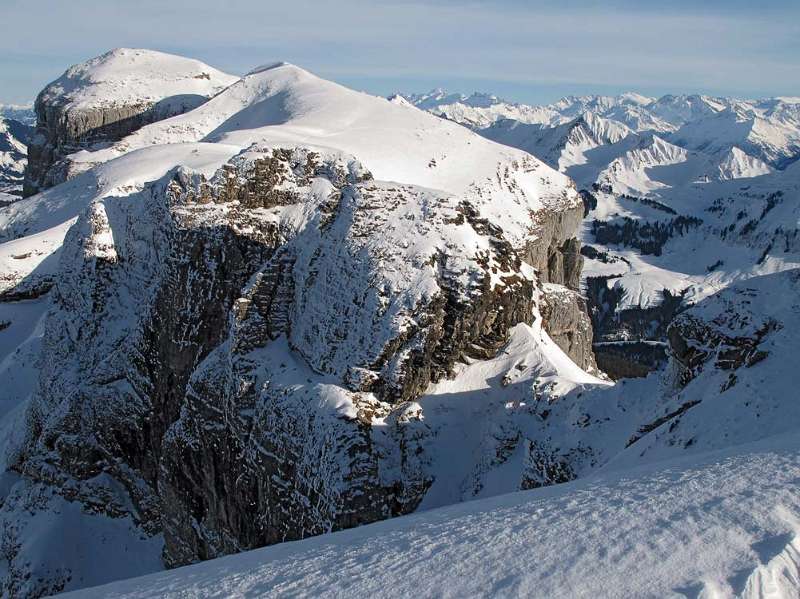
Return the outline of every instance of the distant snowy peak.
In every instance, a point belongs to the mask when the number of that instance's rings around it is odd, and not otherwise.
[[[41,93],[37,102],[52,104],[67,104],[78,108],[88,106],[126,104],[132,102],[156,102],[175,96],[197,95],[206,98],[212,96],[238,79],[196,60],[150,50],[123,48],[118,48],[83,63],[72,66],[60,77],[48,85]]]
[[[620,124],[637,133],[653,132],[668,135],[671,142],[692,149],[704,150],[706,145],[714,143],[713,151],[728,150],[735,145],[749,154],[777,168],[782,168],[800,153],[800,102],[795,98],[785,97],[757,100],[742,100],[697,94],[665,95],[657,99],[630,92],[615,96],[595,95],[566,97],[549,105],[536,106],[506,102],[490,94],[456,94],[435,90],[426,94],[410,94],[403,97],[417,107],[478,130],[493,126],[500,120],[511,119],[527,124],[537,124],[555,127],[568,123],[588,113]]]
[[[755,177],[771,173],[775,170],[766,163],[759,159],[749,155],[736,146],[732,146],[728,151],[723,154],[718,166],[719,178],[723,180]]]
[[[514,119],[504,119],[480,131],[482,135],[500,143],[520,148],[540,158],[552,167],[562,171],[570,165],[582,162],[581,153],[603,145],[617,143],[633,133],[631,129],[621,123],[601,117],[591,111],[587,111],[570,121],[552,127],[543,125],[521,123]]]
[[[705,116],[712,115],[725,109],[731,104],[729,100],[694,94],[696,95],[667,95],[663,96],[648,106],[648,111],[654,116],[676,127]]]
[[[593,140],[600,144],[615,143],[623,139],[634,132],[626,125],[610,119],[604,118],[591,111],[586,111],[572,123],[572,129],[575,130],[579,128],[591,134]]]
[[[564,119],[556,112],[546,107],[531,106],[509,102],[491,94],[475,92],[470,95],[451,93],[439,89],[423,94],[395,94],[395,96],[401,96],[416,107],[455,122],[478,129],[489,126],[502,119],[512,119],[525,123],[548,123],[560,122]]]
[[[27,124],[0,116],[0,194],[8,194],[14,196],[20,194],[25,167],[27,160],[27,146],[33,133],[33,128]],[[0,206],[7,202],[0,196]]]
[[[480,92],[474,92],[470,95],[459,93],[450,93],[440,88],[437,88],[426,93],[405,95],[398,93],[393,95],[400,95],[406,98],[409,102],[422,109],[427,110],[438,107],[456,103],[471,107],[480,108],[486,108],[498,104],[510,104],[494,95]]]
[[[33,102],[28,104],[0,104],[0,117],[17,121],[29,126],[34,126],[36,122],[36,117],[33,105]]]
[[[592,95],[582,96],[567,96],[547,107],[566,117],[573,117],[587,111],[591,111],[602,114],[608,111],[623,107],[630,107],[635,108],[649,105],[655,100],[651,98],[631,92],[627,92],[617,96]]]
[[[736,146],[756,158],[776,167],[780,168],[793,161],[800,152],[800,121],[795,121],[782,114],[783,118],[772,118],[765,116],[766,112],[754,110],[753,106],[733,105],[721,111],[705,115],[701,118],[688,122],[670,136],[671,141],[679,145],[703,151],[713,151],[727,150]]]

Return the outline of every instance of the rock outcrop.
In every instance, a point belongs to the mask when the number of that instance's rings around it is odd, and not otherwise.
[[[563,286],[546,283],[543,287],[544,293],[544,300],[541,310],[544,328],[560,348],[582,369],[588,372],[596,372],[597,368],[592,343],[593,335],[592,324],[588,314],[586,302],[579,293]]]
[[[757,306],[763,299],[757,289],[742,288],[726,290],[703,305],[680,315],[671,323],[667,332],[672,356],[679,367],[679,383],[685,385],[695,378],[706,368],[727,372],[728,377],[721,390],[724,391],[737,383],[736,371],[742,367],[751,367],[766,358],[770,353],[761,346],[766,336],[784,326],[764,310],[754,309],[752,298],[757,298]],[[798,280],[798,273],[790,271],[786,276],[781,274],[781,278]]]

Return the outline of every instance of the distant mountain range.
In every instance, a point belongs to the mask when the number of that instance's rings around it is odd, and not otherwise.
[[[665,343],[667,326],[677,311],[734,281],[798,265],[797,223],[800,212],[795,196],[800,176],[800,98],[784,97],[750,101],[698,95],[668,95],[657,99],[631,93],[614,96],[570,96],[545,107],[509,103],[488,94],[458,95],[435,90],[427,94],[402,96],[404,101],[461,124],[494,141],[525,150],[573,179],[587,200],[587,216],[582,235],[586,260],[582,290],[589,299],[595,330],[595,352],[602,369],[629,372],[642,366],[642,341]]]
[[[417,107],[484,132],[487,137],[501,139],[513,125],[502,121],[510,121],[519,125],[531,125],[530,134],[537,130],[564,126],[566,131],[577,125],[584,125],[596,143],[614,142],[627,132],[657,134],[666,141],[687,149],[723,154],[736,147],[775,168],[783,168],[800,156],[800,98],[782,97],[751,101],[699,95],[668,95],[655,99],[632,93],[615,96],[571,96],[545,106],[534,106],[507,102],[488,94],[451,94],[438,89],[426,94],[410,94],[402,97]],[[545,152],[552,149],[553,143],[542,148]],[[531,149],[538,145],[531,142]]]

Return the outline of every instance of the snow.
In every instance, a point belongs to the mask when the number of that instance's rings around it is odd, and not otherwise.
[[[15,120],[29,126],[35,126],[36,122],[36,117],[33,106],[33,102],[26,104],[0,104],[0,117]]]
[[[314,596],[349,597],[432,596],[649,597],[791,597],[800,589],[800,499],[794,489],[800,476],[800,437],[795,433],[749,446],[658,463],[622,472],[601,473],[576,482],[460,504],[305,540],[283,544],[64,596],[91,598]]]
[[[354,91],[317,77],[291,64],[279,63],[267,69],[257,69],[193,111],[146,126],[109,149],[74,156],[76,162],[86,159],[98,162],[131,150],[150,145],[201,141],[247,148],[256,143],[280,147],[315,147],[325,151],[340,151],[357,157],[378,180],[406,183],[456,194],[480,193],[480,188],[491,183],[509,166],[511,179],[517,181],[532,209],[560,200],[561,189],[569,183],[565,177],[548,171],[539,173],[535,161],[521,151],[493,143],[459,126],[413,108]],[[518,166],[524,161],[529,164],[526,174]],[[538,183],[545,176],[549,182]]]
[[[610,384],[583,371],[556,345],[539,324],[519,324],[512,330],[508,344],[495,358],[457,366],[454,378],[432,385],[424,396],[417,400],[423,411],[425,421],[436,433],[426,451],[434,458],[430,470],[435,480],[420,505],[421,510],[448,505],[478,496],[512,492],[519,488],[519,460],[512,460],[497,472],[481,491],[474,493],[473,468],[483,460],[484,444],[509,404],[519,404],[530,400],[531,387],[545,389],[554,397],[560,397],[574,390],[595,386],[605,387]]]
[[[29,513],[24,507],[15,506],[15,517],[11,518],[18,539],[23,539],[18,551],[28,562],[40,567],[39,572],[47,575],[53,585],[46,593],[53,593],[68,585],[75,587],[98,585],[111,581],[158,571],[163,568],[159,555],[163,541],[160,536],[146,537],[138,530],[130,516],[113,518],[100,514],[92,514],[82,509],[80,503],[66,500],[52,489],[39,487],[32,489],[41,509],[36,518],[30,518]],[[21,482],[17,474],[6,471],[0,480],[4,491],[4,503],[13,506],[33,485]],[[36,579],[19,581],[18,594],[22,596],[41,593],[42,588]],[[0,575],[5,579],[13,577],[16,563],[3,560]],[[14,485],[8,492],[8,485]]]
[[[125,197],[142,189],[148,182],[156,180],[178,165],[184,165],[210,175],[237,150],[221,144],[178,144],[170,147],[153,147],[125,155],[61,185],[26,199],[18,201],[0,211],[0,242],[0,271],[0,292],[18,292],[34,290],[50,282],[59,270],[61,247],[65,237],[80,213],[94,202],[104,197]]]
[[[800,248],[789,237],[777,246],[779,228],[797,229],[798,164],[776,164],[791,148],[796,106],[786,99],[751,102],[696,96],[649,98],[638,95],[572,97],[547,107],[524,107],[485,94],[379,98],[349,90],[283,61],[258,67],[239,80],[187,59],[146,51],[120,49],[72,69],[46,90],[77,106],[166,97],[188,83],[199,96],[213,98],[186,113],[147,126],[107,148],[71,155],[82,175],[0,210],[0,290],[41,289],[59,273],[91,266],[95,257],[116,264],[102,318],[84,309],[86,286],[63,284],[77,309],[63,315],[65,331],[97,318],[106,334],[89,348],[104,360],[115,343],[129,336],[162,271],[154,239],[166,236],[164,187],[173,177],[190,187],[229,176],[219,168],[228,162],[242,169],[282,147],[301,165],[312,151],[331,174],[304,179],[288,172],[281,189],[298,193],[302,202],[253,211],[248,227],[276,225],[292,258],[293,294],[290,331],[244,357],[254,365],[252,374],[292,393],[272,419],[321,414],[302,458],[312,464],[328,430],[358,415],[357,402],[371,398],[345,389],[342,379],[353,365],[374,365],[389,341],[416,327],[419,310],[440,291],[431,257],[447,253],[449,274],[465,290],[478,274],[477,253],[485,253],[493,287],[506,285],[493,248],[498,239],[455,217],[466,199],[517,248],[531,238],[536,209],[573,207],[580,201],[570,176],[583,188],[602,183],[590,219],[668,222],[678,214],[703,218],[703,225],[667,242],[657,256],[626,247],[607,247],[611,261],[586,260],[586,276],[614,276],[607,284],[626,291],[618,309],[656,307],[666,289],[695,306],[688,312],[724,328],[731,312],[748,318],[735,334],[753,334],[767,317],[782,324],[762,341],[769,358],[737,371],[738,383],[722,392],[728,373],[710,367],[679,390],[671,370],[613,385],[578,368],[541,327],[541,314],[513,328],[509,341],[494,358],[456,364],[454,378],[439,381],[403,409],[419,417],[425,473],[432,482],[416,515],[80,592],[77,596],[425,595],[649,596],[760,597],[774,591],[791,597],[800,591],[800,500],[794,490],[800,478],[800,409],[789,374],[798,367],[795,334],[800,328],[796,274],[781,272],[800,267]],[[90,515],[46,490],[6,475],[4,509],[19,522],[16,537],[25,541],[19,560],[31,559],[45,570],[60,562],[77,575],[70,589],[159,570],[161,537],[143,538],[132,521]],[[0,304],[0,378],[0,458],[13,453],[36,378],[49,297]],[[516,494],[538,451],[556,461],[563,458],[578,481]],[[223,223],[230,205],[174,207],[173,216]],[[233,335],[203,360],[197,378],[224,362]],[[341,203],[323,236],[314,220],[333,195]],[[341,467],[329,484],[345,489],[347,447],[330,452]],[[388,425],[378,417],[366,436],[390,448]],[[692,401],[691,409],[638,439],[641,430]],[[46,517],[30,517],[30,500],[41,495]],[[705,141],[687,134],[697,122]],[[53,385],[77,384],[54,375]],[[526,150],[563,171],[551,170]],[[114,480],[90,481],[111,489]]]
[[[117,48],[89,61],[71,67],[60,77],[48,85],[40,96],[40,100],[69,106],[74,109],[162,102],[188,101],[193,95],[206,99],[236,81],[236,77],[221,72],[199,61],[151,50],[124,48]]]
[[[629,93],[618,96],[568,97],[546,107],[526,107],[553,111],[552,119],[533,122],[517,115],[481,121],[475,114],[462,118],[453,111],[450,116],[490,139],[527,151],[572,178],[579,189],[591,190],[598,202],[588,219],[614,223],[623,219],[667,225],[678,216],[690,216],[704,221],[697,229],[666,242],[661,255],[645,255],[633,248],[611,246],[602,248],[611,253],[606,262],[587,260],[584,276],[617,276],[609,285],[626,291],[617,309],[654,307],[660,303],[664,292],[685,293],[686,302],[697,301],[734,281],[800,265],[800,249],[780,233],[790,223],[797,223],[796,202],[784,201],[759,221],[755,231],[743,236],[737,233],[748,219],[760,220],[756,206],[764,207],[763,200],[778,191],[789,197],[799,192],[793,160],[800,154],[800,110],[788,99],[742,100],[696,95],[648,98]],[[437,114],[460,105],[464,98],[446,94],[409,97],[420,106]],[[584,243],[599,247],[587,224],[582,235]],[[477,105],[471,111],[487,111]],[[717,204],[726,200],[722,212]]]
[[[27,144],[33,130],[30,126],[4,116],[0,113],[0,194],[20,194],[23,175],[26,164]],[[0,206],[12,199],[0,198]]]

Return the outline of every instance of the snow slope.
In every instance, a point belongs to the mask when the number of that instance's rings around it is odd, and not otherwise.
[[[112,160],[109,164],[15,205],[0,213],[0,240],[15,241],[0,248],[6,288],[20,281],[56,251],[77,214],[90,202],[103,196],[131,194],[179,164],[212,171],[227,159],[255,143],[292,147],[299,145],[356,155],[377,179],[407,183],[476,198],[490,188],[529,210],[560,203],[567,178],[544,168],[523,152],[495,144],[453,123],[449,123],[411,107],[398,106],[383,99],[356,92],[317,77],[293,65],[282,63],[257,69],[193,111],[148,125],[107,149],[77,152],[69,157],[84,170]],[[133,69],[144,80],[155,75],[154,85],[162,95],[170,72],[158,54],[119,49],[89,62],[91,81],[87,92],[78,84],[85,73],[68,71],[63,82],[65,98],[72,103],[101,93],[106,85],[114,87]],[[509,212],[495,216],[512,230],[514,215]],[[497,183],[498,173],[508,172],[514,188]],[[527,233],[518,228],[510,234],[517,243]],[[113,160],[135,150],[139,151],[119,161]],[[24,261],[13,256],[31,254]],[[121,74],[114,69],[122,62]],[[19,240],[37,233],[38,237]]]
[[[503,165],[522,160],[526,155],[520,151],[494,144],[460,127],[408,106],[401,106],[384,99],[353,91],[332,82],[323,80],[294,65],[279,63],[256,69],[206,103],[191,112],[146,126],[107,150],[76,155],[74,160],[104,161],[134,149],[146,146],[200,141],[233,145],[243,149],[255,143],[268,143],[274,146],[311,146],[343,152],[356,156],[378,180],[413,184],[454,193],[464,193],[489,182]],[[519,183],[528,192],[545,194],[546,185],[536,184],[536,177],[519,175]],[[568,179],[549,173],[554,185],[563,185]]]
[[[236,77],[222,72],[196,60],[150,50],[123,48],[117,48],[89,61],[71,67],[60,77],[48,85],[41,93],[37,101],[67,107],[72,110],[139,103],[160,102],[166,112],[173,103],[198,101],[214,95],[235,81]]]
[[[581,481],[452,506],[302,541],[280,545],[84,591],[67,596],[91,598],[311,596],[352,597],[464,597],[468,596],[599,597],[793,597],[800,592],[800,496],[794,491],[800,476],[800,437],[795,433],[732,450],[659,463],[623,472],[601,473]]]

